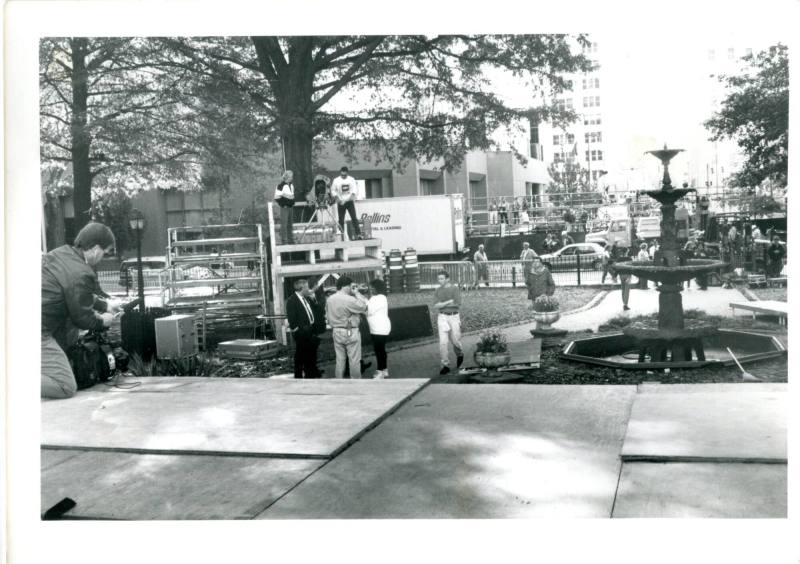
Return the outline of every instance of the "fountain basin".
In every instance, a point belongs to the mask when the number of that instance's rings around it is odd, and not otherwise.
[[[684,328],[659,328],[657,320],[651,320],[635,322],[623,328],[624,334],[635,339],[646,340],[651,340],[660,339],[665,340],[688,339],[696,339],[710,337],[718,333],[719,329],[710,323],[699,320],[688,319],[684,321]]]
[[[722,261],[707,259],[687,259],[684,265],[674,266],[656,265],[654,261],[645,261],[637,260],[625,262],[618,262],[614,264],[614,269],[619,273],[630,274],[650,280],[666,284],[678,284],[694,278],[699,275],[720,270],[726,267],[727,263]]]
[[[735,367],[735,363],[725,348],[730,348],[742,364],[786,356],[786,349],[778,339],[770,335],[741,331],[718,329],[711,335],[703,337],[705,352],[705,360],[698,360],[670,362],[639,362],[638,342],[636,338],[622,333],[616,333],[572,341],[566,345],[560,356],[564,359],[593,365],[630,370],[645,370],[691,368],[719,365]]]

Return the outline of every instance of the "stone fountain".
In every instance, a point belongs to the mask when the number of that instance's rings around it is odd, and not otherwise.
[[[678,149],[667,149],[666,144],[663,150],[648,151],[661,160],[664,170],[661,189],[647,191],[643,193],[661,203],[661,244],[652,261],[633,261],[614,265],[619,273],[627,273],[659,283],[659,310],[657,322],[638,322],[625,327],[623,332],[635,340],[639,350],[639,362],[645,362],[647,354],[653,362],[683,362],[695,359],[705,361],[703,339],[714,335],[718,330],[716,326],[700,321],[687,322],[684,318],[681,293],[685,282],[698,276],[722,269],[726,264],[718,260],[689,259],[681,249],[677,237],[677,224],[675,220],[676,202],[695,190],[691,188],[673,188],[669,174],[669,161],[682,150]]]
[[[730,346],[747,361],[768,358],[785,353],[784,347],[773,337],[738,331],[724,331],[701,320],[685,320],[681,293],[685,282],[700,275],[723,269],[727,263],[715,260],[689,258],[679,245],[675,218],[676,202],[695,190],[694,188],[673,188],[669,174],[669,162],[682,149],[669,149],[665,146],[662,150],[648,151],[662,161],[664,169],[661,189],[641,192],[661,203],[661,244],[653,259],[615,263],[617,272],[630,274],[659,283],[659,309],[657,320],[633,323],[625,327],[622,335],[603,336],[572,341],[565,347],[562,357],[587,363],[628,369],[685,368],[698,367],[717,362],[728,362],[730,357],[707,358],[706,343],[712,343],[716,352]]]

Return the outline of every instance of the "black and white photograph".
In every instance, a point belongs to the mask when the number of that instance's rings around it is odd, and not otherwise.
[[[257,9],[266,22],[204,6],[202,24],[175,21],[191,4],[105,6],[50,2],[8,10],[6,79],[6,339],[9,362],[7,397],[9,484],[8,538],[21,562],[56,554],[68,563],[87,557],[77,539],[58,552],[29,540],[110,533],[119,539],[151,522],[164,522],[204,558],[244,560],[245,549],[203,550],[218,529],[222,546],[243,535],[262,551],[282,527],[289,527],[300,544],[279,558],[307,562],[305,529],[357,551],[347,561],[402,560],[367,531],[436,543],[473,543],[509,522],[516,547],[484,548],[464,558],[610,562],[629,529],[670,544],[663,536],[688,535],[669,550],[684,549],[700,562],[798,562],[798,546],[790,541],[789,433],[792,405],[789,389],[789,221],[790,145],[790,75],[796,85],[795,3],[693,5],[679,0],[675,6],[621,4],[598,21],[551,14],[537,25],[534,8],[449,21],[427,19],[446,10],[417,4],[394,25],[357,3],[324,25],[313,3]],[[630,561],[675,562],[650,548]],[[458,558],[438,548],[420,561]],[[29,430],[17,431],[24,396]],[[524,15],[532,25],[498,25]],[[106,529],[102,521],[127,521],[123,528]],[[386,4],[387,20],[401,4]]]

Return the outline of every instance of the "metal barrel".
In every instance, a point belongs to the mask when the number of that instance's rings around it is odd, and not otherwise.
[[[403,292],[404,286],[403,258],[400,249],[392,249],[389,254],[388,258],[389,270],[389,282],[390,292],[397,293]]]
[[[411,292],[419,291],[420,287],[420,274],[417,256],[415,249],[408,247],[403,255],[405,271],[405,285],[406,291]]]

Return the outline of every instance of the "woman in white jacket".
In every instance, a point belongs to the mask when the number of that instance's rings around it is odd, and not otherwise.
[[[374,379],[383,379],[388,377],[387,360],[387,355],[385,347],[387,338],[391,330],[391,322],[388,316],[388,302],[385,293],[385,285],[383,281],[379,279],[375,279],[370,282],[371,296],[368,302],[367,319],[377,363],[377,368]]]

